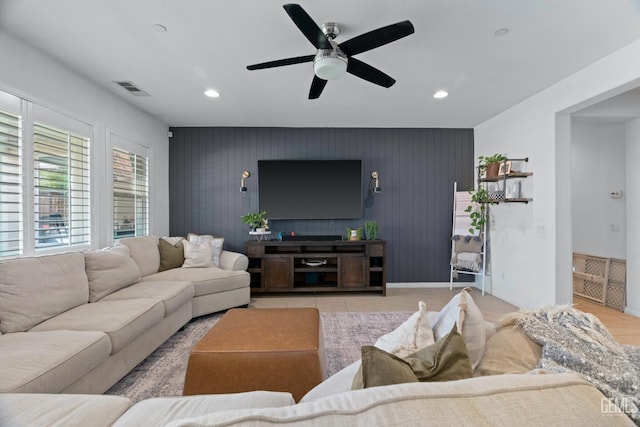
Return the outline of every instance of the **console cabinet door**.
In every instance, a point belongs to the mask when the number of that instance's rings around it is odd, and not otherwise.
[[[359,288],[367,286],[367,258],[363,256],[342,256],[339,261],[340,265],[339,272],[339,286],[345,288]]]
[[[276,288],[280,289],[285,288],[291,288],[293,284],[293,257],[267,257],[263,258],[263,273],[264,287],[267,289],[272,288]]]

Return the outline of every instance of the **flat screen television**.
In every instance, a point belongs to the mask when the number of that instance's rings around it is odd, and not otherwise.
[[[362,217],[362,160],[258,160],[259,210],[267,212],[268,219],[350,219]]]

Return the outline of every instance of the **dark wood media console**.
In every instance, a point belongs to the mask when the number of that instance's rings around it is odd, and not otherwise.
[[[249,272],[251,276],[251,293],[300,292],[379,292],[386,296],[386,244],[384,240],[368,240],[350,241],[346,240],[326,241],[247,241],[244,246],[244,252],[249,258]]]

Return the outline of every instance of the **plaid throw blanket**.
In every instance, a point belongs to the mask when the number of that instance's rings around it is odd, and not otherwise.
[[[525,310],[509,314],[499,320],[502,325],[518,324],[531,339],[543,346],[541,359],[538,364],[538,368],[556,372],[575,371],[598,389],[609,399],[609,403],[614,403],[632,419],[636,425],[640,425],[640,347],[624,345],[617,343],[605,326],[595,316],[580,311],[570,306],[554,306],[529,311]]]

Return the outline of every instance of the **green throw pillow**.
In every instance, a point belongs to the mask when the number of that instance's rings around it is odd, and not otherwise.
[[[183,242],[179,241],[174,245],[162,238],[159,241],[160,265],[158,271],[163,271],[175,268],[178,268],[182,266],[184,262],[184,251]]]
[[[413,382],[419,382],[412,370],[411,365],[402,359],[374,346],[364,346],[361,348],[362,360],[362,376],[364,388],[394,384]]]
[[[472,370],[468,351],[465,343],[462,337],[457,331],[455,323],[451,332],[433,344],[422,349],[405,358],[406,362],[410,364],[413,372],[420,382],[449,381],[468,378],[472,378]]]
[[[472,377],[471,364],[465,343],[454,325],[451,332],[433,344],[422,349],[402,359],[385,351],[372,346],[362,346],[362,364],[360,370],[356,373],[352,385],[352,389],[412,382],[428,382],[457,380]]]

